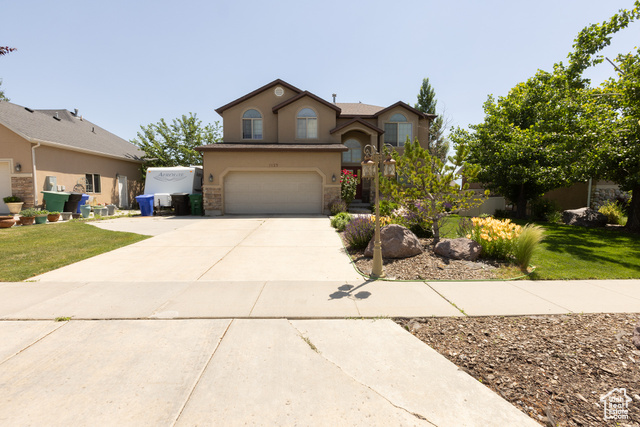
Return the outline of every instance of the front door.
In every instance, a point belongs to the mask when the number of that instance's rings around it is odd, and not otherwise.
[[[343,166],[343,168],[352,172],[358,177],[358,183],[356,189],[356,194],[355,199],[360,200],[362,200],[362,183],[363,181],[361,177],[362,172],[361,171],[361,167],[355,166]]]

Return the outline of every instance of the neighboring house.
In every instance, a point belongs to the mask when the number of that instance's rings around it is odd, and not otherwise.
[[[140,159],[144,154],[138,147],[86,120],[76,112],[64,110],[35,110],[7,102],[0,103],[0,212],[8,212],[7,206],[2,202],[1,198],[10,195],[20,196],[25,203],[24,208],[42,204],[42,190],[74,191],[89,194],[98,203],[113,203],[121,207],[129,207],[133,197],[141,182]]]
[[[327,214],[329,203],[340,198],[340,177],[342,169],[348,169],[360,174],[363,149],[368,143],[379,148],[382,143],[389,143],[401,153],[406,139],[418,138],[422,146],[427,147],[430,121],[437,116],[423,113],[403,102],[398,102],[386,108],[359,103],[333,103],[278,79],[215,110],[223,117],[223,142],[196,148],[203,154],[204,176],[204,207],[206,215],[287,213],[296,214]],[[365,181],[359,184],[357,198],[367,202],[370,198],[370,183]]]

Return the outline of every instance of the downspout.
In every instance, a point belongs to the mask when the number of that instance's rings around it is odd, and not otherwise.
[[[587,207],[590,208],[591,206],[591,201],[592,183],[592,178],[590,178],[588,182],[588,188]]]
[[[41,143],[39,142],[34,146],[32,146],[32,171],[33,179],[34,201],[34,207],[38,206],[38,191],[37,181],[36,168],[35,149],[39,147],[40,147]]]

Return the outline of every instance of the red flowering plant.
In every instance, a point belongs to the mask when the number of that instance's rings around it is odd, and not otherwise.
[[[344,202],[348,205],[355,199],[356,192],[356,188],[358,183],[358,177],[354,172],[344,169],[341,173],[341,197]]]

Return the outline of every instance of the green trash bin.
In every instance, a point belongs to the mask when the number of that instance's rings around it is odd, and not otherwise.
[[[194,215],[200,215],[200,216],[204,215],[203,208],[203,198],[202,194],[190,194],[189,196],[191,208],[191,214]]]
[[[69,198],[71,193],[65,192],[42,191],[43,195],[44,205],[45,203],[45,209],[49,211],[63,212],[65,203]]]

